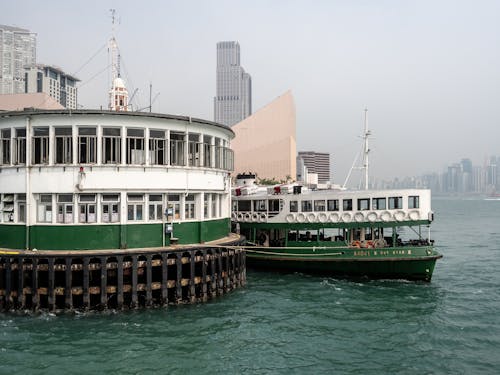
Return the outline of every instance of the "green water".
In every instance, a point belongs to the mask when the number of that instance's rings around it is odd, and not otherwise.
[[[0,374],[114,373],[119,374],[215,374],[333,374],[497,374],[500,366],[500,201],[438,199],[433,202],[436,219],[432,236],[444,258],[438,261],[431,284],[400,281],[349,281],[295,274],[284,275],[248,271],[247,287],[207,304],[118,313],[101,313],[55,316],[47,314],[31,316],[8,314],[0,315]]]

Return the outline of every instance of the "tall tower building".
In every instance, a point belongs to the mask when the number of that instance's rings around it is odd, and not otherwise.
[[[216,91],[216,95],[214,99],[214,118],[216,122],[229,126],[231,126],[241,121],[252,114],[251,81],[251,77],[240,65],[240,47],[238,43],[234,41],[224,41],[217,43]]]
[[[25,92],[25,78],[24,65],[32,65],[36,63],[36,34],[24,29],[2,25],[0,25],[0,94],[20,94]]]
[[[39,64],[25,67],[25,93],[38,93],[45,92],[66,108],[71,109],[77,109],[77,89],[76,85],[79,79],[67,74],[57,67]]]

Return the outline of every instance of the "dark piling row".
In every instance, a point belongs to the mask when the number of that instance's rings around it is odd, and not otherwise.
[[[78,253],[44,254],[40,252],[0,253],[0,311],[25,310],[44,310],[54,312],[80,310],[80,311],[114,309],[119,310],[175,304],[204,302],[246,284],[245,252],[238,248],[212,247],[201,247],[167,250],[142,252],[98,253],[94,252],[87,256],[84,251]]]

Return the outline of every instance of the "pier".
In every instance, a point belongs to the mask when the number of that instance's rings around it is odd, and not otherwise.
[[[221,245],[202,245],[174,246],[166,248],[142,250],[80,251],[18,251],[0,250],[0,312],[24,310],[34,311],[43,310],[51,312],[100,310],[113,309],[119,310],[139,308],[204,302],[227,293],[234,289],[246,285],[245,251],[238,246],[242,241],[238,238]]]

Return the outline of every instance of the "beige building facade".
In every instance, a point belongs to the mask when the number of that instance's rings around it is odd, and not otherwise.
[[[294,99],[292,93],[288,91],[274,100],[270,103],[242,121],[232,127],[236,135],[231,144],[235,157],[235,174],[246,172],[256,173],[258,178],[285,180],[288,176],[295,180],[296,172],[296,119]]]

